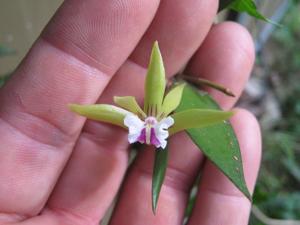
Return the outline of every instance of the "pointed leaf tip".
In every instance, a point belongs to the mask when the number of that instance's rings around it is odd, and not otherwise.
[[[213,162],[233,183],[251,202],[251,195],[246,184],[243,169],[242,159],[238,142],[233,129],[229,122],[212,125],[202,128],[198,128],[188,129],[187,132],[195,144],[199,147],[209,160]],[[202,92],[201,93],[190,86],[188,84],[184,90],[181,103],[176,110],[178,112],[185,111],[192,108],[205,109],[219,109],[219,107],[215,101],[207,94]]]
[[[244,12],[256,18],[257,19],[262,20],[264,21],[280,27],[281,25],[277,23],[272,21],[264,16],[259,12],[256,4],[254,0],[233,0],[228,4],[227,2],[227,5],[229,8],[238,12]]]
[[[155,116],[161,111],[163,99],[165,91],[166,82],[164,65],[163,61],[158,44],[158,42],[155,42],[153,46],[150,58],[145,84],[145,93],[144,108],[144,112],[149,115]]]

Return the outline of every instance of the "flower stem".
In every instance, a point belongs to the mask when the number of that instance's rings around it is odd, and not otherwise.
[[[180,74],[179,77],[197,86],[208,86],[221,92],[228,96],[235,97],[235,94],[229,89],[221,85],[208,80],[196,77],[184,75],[185,74]]]

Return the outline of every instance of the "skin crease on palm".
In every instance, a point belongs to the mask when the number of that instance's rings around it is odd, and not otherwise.
[[[251,204],[209,161],[204,161],[204,157],[182,132],[170,140],[170,156],[165,183],[162,188],[156,216],[151,211],[151,171],[154,150],[148,147],[140,153],[124,178],[127,168],[129,151],[126,134],[123,130],[106,124],[89,121],[69,111],[67,107],[67,103],[92,104],[96,102],[111,103],[113,96],[135,95],[142,101],[144,80],[151,47],[154,41],[158,40],[165,63],[167,73],[169,77],[177,73],[185,64],[187,73],[194,76],[200,76],[222,84],[239,96],[247,80],[254,62],[254,53],[252,39],[245,29],[234,23],[227,22],[213,25],[218,5],[217,0],[82,0],[66,0],[36,42],[11,79],[0,91],[0,155],[0,225],[93,225],[98,224],[119,190],[120,194],[110,224],[115,225],[139,224],[172,225],[182,224],[189,191],[200,168],[203,172],[195,207],[188,225],[247,225]],[[256,120],[249,112],[237,108],[237,112],[232,119],[232,123],[240,142],[247,185],[253,190],[259,167],[261,150],[260,131]],[[208,88],[210,93],[225,110],[233,107],[238,98],[230,98]]]

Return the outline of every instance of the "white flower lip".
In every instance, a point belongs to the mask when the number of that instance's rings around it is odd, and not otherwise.
[[[174,124],[174,119],[169,116],[163,119],[158,122],[155,117],[147,117],[144,122],[137,116],[133,114],[128,114],[124,119],[124,125],[127,126],[129,131],[128,138],[129,143],[139,142],[143,144],[153,145],[157,148],[165,149],[167,145],[167,140],[166,140],[169,136],[168,128]]]

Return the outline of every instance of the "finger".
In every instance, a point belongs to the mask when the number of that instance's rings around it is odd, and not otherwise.
[[[184,211],[184,201],[191,181],[190,176],[194,175],[198,168],[196,161],[200,160],[201,156],[197,150],[195,155],[188,156],[186,163],[180,164],[183,155],[173,155],[170,152],[170,165],[168,168],[166,183],[161,193],[160,201],[156,216],[153,216],[151,205],[151,178],[153,162],[153,149],[147,149],[138,157],[135,164],[129,173],[128,178],[125,183],[115,211],[112,218],[111,224],[173,224],[177,224],[181,223]],[[195,0],[185,1],[186,2],[176,1],[164,1],[158,13],[158,17],[162,23],[161,25],[167,34],[163,40],[164,42],[160,41],[162,52],[168,73],[173,74],[179,70],[187,61],[186,52],[190,57],[202,42],[212,24],[217,6],[215,1],[208,2]],[[142,58],[136,57],[135,54],[143,50],[137,49],[133,55],[133,60],[140,60],[139,63],[143,65]],[[146,31],[150,37],[156,33],[163,32],[154,28],[155,32],[151,30]],[[187,139],[183,139],[184,135],[181,135],[180,140],[185,143],[189,143]],[[145,48],[149,43],[143,43],[141,49]],[[151,26],[158,26],[155,19]],[[144,36],[143,40],[149,40],[148,36]],[[171,149],[176,145],[177,141],[174,145],[171,143]],[[170,12],[178,12],[179,15],[173,14]],[[164,20],[168,21],[168,24],[163,22]],[[175,41],[168,42],[170,39]],[[185,173],[188,169],[188,174]],[[179,167],[173,167],[179,165]]]
[[[182,224],[184,214],[184,210],[188,197],[190,188],[200,167],[203,156],[198,149],[185,134],[180,134],[171,139],[168,167],[164,184],[161,191],[158,205],[157,214],[153,216],[151,205],[151,186],[153,159],[154,151],[149,149],[143,151],[132,168],[124,185],[112,224],[117,224],[121,221],[116,218],[121,218],[129,224]],[[207,65],[205,72],[206,76],[217,76],[216,72],[221,76],[224,74],[228,74],[226,82],[231,83],[232,79],[236,79],[237,74],[233,72],[237,69],[237,65],[229,64],[223,68],[223,64],[209,64],[216,58],[221,58],[225,60],[231,55],[239,57],[244,49],[238,48],[235,42],[242,42],[248,47],[247,51],[253,51],[253,45],[247,31],[239,26],[226,23],[224,24],[216,25],[208,34],[203,44],[194,57],[198,54],[204,55],[207,50],[206,44],[209,43],[214,55],[209,58],[201,58],[202,61],[198,61],[194,58],[193,63]],[[241,90],[244,86],[251,69],[252,68],[243,62],[249,58],[244,54],[244,58],[240,59],[239,75],[245,78],[239,78],[239,82],[236,82],[237,88]],[[210,38],[215,39],[216,36],[225,40],[221,46],[218,42],[211,43]],[[228,98],[220,102],[221,105],[233,104],[234,99]],[[195,67],[190,69],[194,74],[198,74],[197,70],[192,69],[199,69]],[[252,64],[255,58],[252,58],[248,64]],[[214,94],[214,90],[211,90],[210,94]],[[218,70],[214,68],[220,67]],[[232,51],[227,50],[232,48]]]
[[[17,70],[13,77],[1,91],[0,96],[1,105],[0,136],[1,145],[0,170],[0,211],[7,213],[17,213],[29,216],[39,213],[48,197],[70,154],[77,137],[85,120],[68,111],[67,104],[74,102],[79,103],[91,103],[95,102],[112,76],[126,59],[132,51],[150,23],[156,11],[158,1],[125,0],[121,1],[77,0],[66,0],[40,38],[35,44],[29,54]]]
[[[254,46],[251,35],[249,34],[247,30],[237,23],[229,22],[225,22],[215,26],[211,31],[204,43],[193,57],[188,66],[186,72],[188,74],[201,77],[220,84],[231,90],[237,96],[234,98],[230,98],[222,93],[211,88],[205,88],[222,107],[224,109],[229,109],[235,104],[239,97],[248,79],[252,69],[255,57]],[[205,61],[206,63],[201,63]]]
[[[195,52],[198,47],[203,41],[211,26],[212,18],[215,17],[215,11],[216,1],[210,2],[191,0],[184,2],[178,0],[174,1],[168,0],[162,0],[159,11],[151,25],[151,29],[148,29],[138,46],[134,51],[130,58],[133,61],[137,64],[147,68],[149,60],[150,51],[155,40],[158,40],[164,61],[166,72],[168,76],[172,76],[180,70]]]
[[[93,122],[87,123],[79,140],[74,153],[48,204],[51,209],[58,207],[66,209],[76,215],[80,214],[90,218],[98,218],[102,216],[117,190],[121,181],[127,165],[127,151],[128,145],[126,132],[115,127]],[[207,1],[198,1],[192,0],[187,4],[180,1],[165,1],[161,4],[158,12],[153,22],[134,52],[134,56],[123,65],[105,91],[101,97],[100,102],[111,102],[114,95],[133,95],[139,98],[143,98],[144,77],[146,70],[142,61],[138,61],[139,57],[136,55],[140,54],[140,59],[145,59],[149,57],[152,45],[154,40],[158,40],[165,59],[172,58],[172,61],[167,61],[166,67],[169,68],[169,73],[173,73],[181,67],[191,56],[196,50],[200,42],[208,31],[213,19],[216,8],[216,3],[207,4]],[[191,21],[189,26],[184,25],[190,16],[191,3],[196,3],[198,14],[197,19]],[[180,52],[174,51],[178,46],[186,46]],[[183,35],[177,35],[176,27],[182,31]],[[170,24],[170,18],[171,12],[175,19]],[[202,22],[210,19],[210,23],[206,22],[204,26]],[[196,14],[193,5],[192,12]],[[80,170],[81,175],[77,176]],[[166,46],[172,49],[172,50],[167,49]],[[179,57],[174,57],[175,53]],[[121,219],[116,213],[117,218]],[[144,49],[142,52],[140,48]]]
[[[190,220],[189,225],[197,225],[201,220],[201,224],[206,225],[219,224],[242,225],[248,224],[249,215],[251,206],[251,202],[221,173],[211,162],[207,162],[205,168],[195,206]],[[231,121],[240,144],[246,181],[247,185],[252,193],[253,191],[259,168],[261,156],[261,142],[260,129],[256,119],[252,114],[245,110],[237,110],[237,112]]]

